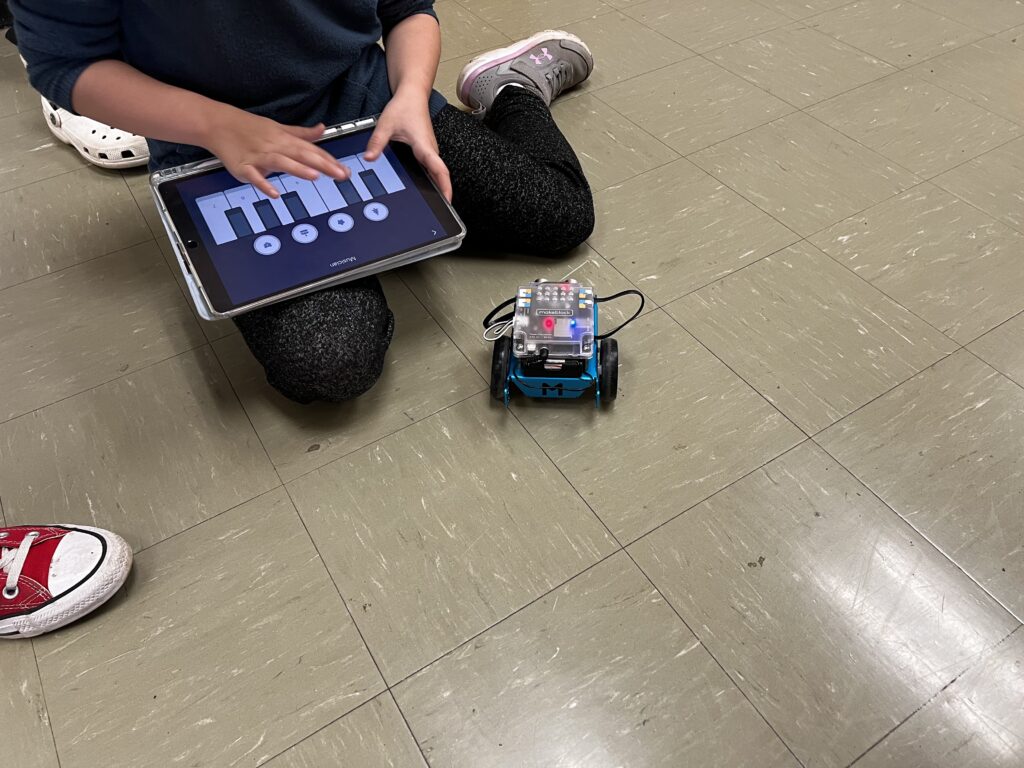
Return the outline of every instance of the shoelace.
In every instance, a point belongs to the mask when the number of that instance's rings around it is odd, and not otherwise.
[[[572,65],[568,62],[562,61],[556,67],[549,71],[545,75],[552,87],[552,96],[558,96],[566,87],[573,75]]]
[[[29,554],[29,550],[39,536],[39,532],[29,532],[16,549],[8,548],[0,549],[0,571],[7,571],[7,577],[2,593],[3,598],[12,600],[18,596],[18,582],[23,568]]]

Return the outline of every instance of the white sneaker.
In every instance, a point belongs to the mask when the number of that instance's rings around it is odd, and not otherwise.
[[[93,611],[113,596],[126,580],[132,564],[132,550],[120,536],[101,529],[79,526],[47,525],[0,528],[0,638],[23,638],[36,636],[64,626]]]

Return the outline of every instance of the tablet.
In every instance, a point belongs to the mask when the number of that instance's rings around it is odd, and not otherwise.
[[[363,155],[376,121],[368,119],[331,127],[317,143],[351,169],[350,179],[341,182],[322,175],[313,182],[282,173],[267,177],[281,195],[271,199],[250,184],[240,183],[215,159],[161,171],[150,176],[154,197],[200,316],[210,320],[231,317],[285,299],[394,268],[458,248],[465,235],[464,225],[404,144],[392,143],[376,162],[368,162]]]

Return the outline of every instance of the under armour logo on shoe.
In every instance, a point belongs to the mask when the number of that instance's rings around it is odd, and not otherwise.
[[[546,61],[550,61],[554,59],[553,55],[549,52],[548,48],[545,47],[541,49],[541,55],[533,54],[529,56],[536,66],[541,66]]]

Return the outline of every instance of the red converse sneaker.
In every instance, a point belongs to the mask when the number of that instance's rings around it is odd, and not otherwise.
[[[69,624],[100,606],[120,588],[126,579],[132,563],[132,550],[120,536],[101,529],[78,526],[49,525],[0,528],[0,638],[18,638],[33,637]]]

